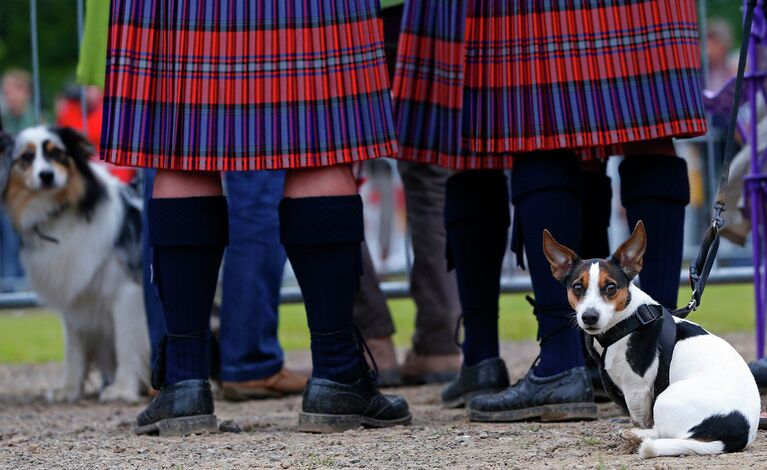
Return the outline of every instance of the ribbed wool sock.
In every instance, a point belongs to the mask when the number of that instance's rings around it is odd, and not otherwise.
[[[280,223],[281,239],[303,294],[311,337],[313,376],[343,383],[352,383],[359,379],[365,369],[361,351],[357,343],[353,322],[353,307],[354,297],[359,285],[361,270],[361,243],[364,239],[364,232],[361,197],[356,196],[343,196],[299,198],[284,198],[280,205]]]
[[[635,156],[624,160],[619,167],[621,178],[621,196],[631,231],[639,220],[643,220],[647,235],[647,246],[640,278],[641,288],[657,301],[669,309],[676,309],[679,286],[679,279],[682,261],[685,208],[690,199],[690,190],[686,162],[681,158],[669,156]]]
[[[582,175],[583,183],[582,206],[582,232],[580,250],[574,248],[582,259],[605,258],[610,257],[609,234],[609,228],[612,205],[612,195],[611,178],[602,173],[583,171]]]
[[[219,269],[224,250],[228,242],[228,216],[226,199],[222,197],[198,197],[194,198],[151,199],[148,206],[149,242],[154,251],[153,262],[153,276],[163,308],[163,313],[167,329],[164,350],[159,356],[164,358],[164,372],[161,379],[163,385],[169,385],[188,379],[208,379],[210,370],[209,320],[217,283]]]
[[[506,176],[500,171],[470,171],[451,176],[447,181],[445,211],[445,223],[447,235],[448,262],[456,272],[464,329],[464,336],[462,347],[465,365],[472,366],[486,359],[499,356],[498,329],[498,309],[501,267],[508,243],[509,211],[509,196]]]
[[[550,267],[544,255],[542,243],[543,230],[548,229],[558,242],[577,250],[580,245],[582,223],[581,194],[581,177],[577,155],[567,152],[524,155],[515,159],[512,177],[512,192],[515,209],[515,238],[514,245],[518,258],[523,244],[536,302],[535,312],[538,320],[538,336],[541,343],[540,359],[534,371],[537,376],[547,377],[584,364],[581,334],[572,320],[573,311],[569,305],[565,287],[552,276]]]

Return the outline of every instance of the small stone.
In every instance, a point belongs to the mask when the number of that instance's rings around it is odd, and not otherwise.
[[[287,461],[282,461],[280,465],[282,469],[286,469],[290,468],[291,464]]]
[[[242,428],[238,424],[231,420],[224,420],[219,425],[219,429],[221,432],[238,433],[242,432]]]
[[[123,447],[118,447],[120,446],[113,448],[113,452],[116,453],[122,453],[126,452],[127,449]]]

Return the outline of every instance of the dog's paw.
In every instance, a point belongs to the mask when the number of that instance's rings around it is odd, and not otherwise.
[[[131,387],[121,386],[117,384],[113,384],[108,386],[101,391],[99,399],[103,402],[109,402],[118,401],[130,403],[136,403],[142,400],[136,387]]]
[[[50,389],[46,392],[46,400],[52,403],[72,403],[77,401],[82,398],[82,394],[79,388],[66,386],[58,388]]]
[[[633,429],[623,429],[617,434],[623,439],[624,443],[620,450],[624,453],[629,454],[636,453],[639,448],[643,442],[644,438],[641,434],[642,429],[631,428]]]

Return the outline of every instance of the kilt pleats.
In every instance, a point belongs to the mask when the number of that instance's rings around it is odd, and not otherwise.
[[[393,155],[397,153],[377,0],[111,0],[101,157],[113,164],[179,170],[226,171],[321,167]]]
[[[439,0],[409,1],[405,8],[398,63],[393,86],[396,123],[403,159],[460,169],[509,168],[514,154],[567,148],[580,150],[584,156],[604,156],[621,152],[621,144],[670,137],[686,137],[705,133],[706,125],[701,92],[699,34],[695,0],[634,0],[458,0],[450,3]]]

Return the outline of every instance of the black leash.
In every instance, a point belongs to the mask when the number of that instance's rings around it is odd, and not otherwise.
[[[715,203],[713,207],[714,212],[711,224],[705,233],[697,257],[691,264],[689,270],[689,277],[692,293],[689,303],[684,307],[673,311],[672,315],[683,318],[699,308],[704,289],[718,251],[720,240],[720,232],[725,223],[722,214],[726,209],[725,197],[729,182],[729,176],[731,163],[734,156],[735,144],[735,134],[744,78],[751,32],[757,0],[748,0],[745,13],[743,36],[740,51],[736,79],[734,100],[730,115],[727,133],[723,165]]]

